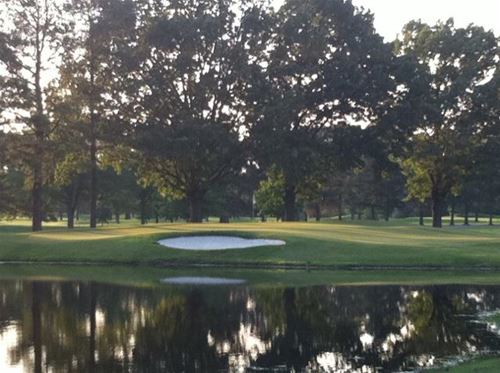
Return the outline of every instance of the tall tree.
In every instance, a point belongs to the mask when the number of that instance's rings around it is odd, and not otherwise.
[[[295,201],[300,184],[312,174],[318,173],[317,167],[321,162],[335,164],[339,159],[328,159],[329,145],[335,142],[336,137],[351,133],[347,129],[351,123],[363,121],[376,123],[381,105],[390,98],[389,93],[396,90],[395,81],[390,77],[394,62],[390,48],[374,30],[372,15],[354,6],[351,1],[337,0],[288,0],[265,25],[252,51],[255,69],[258,73],[253,93],[257,108],[252,134],[256,146],[259,163],[264,167],[274,164],[284,173],[285,187],[284,196],[285,220],[297,219]],[[334,132],[335,127],[341,127],[342,131]],[[321,151],[322,142],[327,153]],[[340,151],[341,158],[347,155]]]
[[[57,165],[55,175],[55,185],[60,188],[57,190],[62,194],[62,198],[65,206],[67,221],[67,227],[71,229],[74,228],[75,214],[81,199],[82,194],[86,187],[85,181],[87,173],[87,168],[81,153],[75,152],[66,154],[64,158]]]
[[[498,41],[493,33],[476,26],[471,25],[466,28],[456,28],[452,19],[433,26],[417,21],[411,22],[405,26],[400,40],[396,41],[396,53],[408,56],[416,60],[423,71],[419,83],[426,83],[425,89],[420,96],[420,120],[411,139],[413,144],[410,148],[404,163],[405,172],[408,176],[408,190],[418,198],[425,190],[425,195],[432,200],[433,227],[442,227],[442,215],[445,208],[445,201],[452,188],[459,184],[468,167],[467,162],[472,161],[471,152],[477,139],[478,128],[475,121],[464,120],[470,112],[474,97],[483,84],[490,78],[498,63],[499,54]]]
[[[135,10],[134,3],[130,0],[67,0],[66,8],[70,15],[69,30],[65,37],[63,61],[61,68],[61,88],[66,89],[71,96],[73,101],[79,105],[81,114],[79,121],[81,125],[81,131],[86,137],[88,149],[89,177],[90,227],[95,229],[97,222],[98,179],[99,155],[102,151],[103,140],[110,137],[109,132],[109,123],[117,110],[117,97],[121,94],[115,90],[119,74],[116,70],[115,62],[121,59],[115,56],[120,45],[128,41],[127,37],[135,25]]]
[[[479,139],[478,144],[475,148],[473,156],[475,166],[468,175],[468,181],[476,187],[479,192],[477,198],[476,203],[482,211],[489,215],[489,224],[493,225],[493,214],[499,209],[500,187],[500,169],[498,168],[497,161],[500,156],[500,61],[499,59],[493,78],[488,82],[480,87],[473,99],[473,103],[468,120],[475,122],[480,130],[478,135]]]
[[[135,141],[132,146],[142,159],[141,174],[165,193],[186,198],[189,203],[189,222],[201,222],[203,202],[208,190],[219,184],[229,176],[240,171],[245,159],[241,128],[245,125],[247,108],[241,98],[246,81],[244,80],[248,49],[245,25],[246,10],[235,11],[240,4],[230,0],[217,1],[197,0],[174,0],[157,8],[141,27],[137,51],[138,85],[133,89],[140,94],[132,101],[135,108]]]
[[[47,142],[51,132],[51,122],[45,106],[46,91],[49,80],[44,72],[55,63],[51,59],[59,48],[60,42],[61,29],[58,23],[61,18],[60,11],[55,1],[39,0],[26,1],[22,0],[14,0],[9,2],[9,6],[1,9],[3,19],[10,21],[4,23],[5,33],[12,34],[3,41],[8,43],[8,51],[11,58],[11,62],[6,70],[0,70],[4,80],[9,81],[9,107],[12,121],[23,126],[23,132],[26,137],[25,145],[29,151],[29,155],[25,162],[30,165],[32,184],[32,231],[42,230],[43,211],[44,164],[47,151]]]

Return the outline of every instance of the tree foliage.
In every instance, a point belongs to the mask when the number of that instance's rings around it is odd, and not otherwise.
[[[397,52],[412,57],[422,68],[421,82],[426,82],[425,90],[421,92],[419,107],[419,122],[412,140],[412,146],[404,164],[408,178],[408,189],[416,198],[431,197],[433,204],[433,225],[440,228],[445,198],[468,171],[472,157],[471,153],[477,142],[477,136],[482,130],[480,122],[471,120],[469,114],[474,104],[474,98],[497,68],[499,55],[498,41],[493,33],[476,26],[471,25],[466,28],[456,28],[451,20],[432,26],[416,21],[411,22],[405,26],[401,39],[395,42]]]

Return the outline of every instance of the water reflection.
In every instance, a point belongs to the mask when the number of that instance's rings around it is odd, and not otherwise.
[[[0,371],[60,372],[189,371],[243,371],[248,368],[272,368],[276,370],[353,372],[397,371],[432,365],[447,357],[500,349],[500,337],[483,323],[470,322],[476,313],[500,309],[500,287],[470,286],[443,286],[421,287],[394,286],[344,287],[325,286],[294,288],[228,286],[224,287],[187,287],[163,286],[156,288],[140,288],[80,282],[44,282],[20,281],[0,281]]]

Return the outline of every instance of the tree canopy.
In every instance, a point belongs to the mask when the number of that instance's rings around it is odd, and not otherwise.
[[[434,227],[442,226],[442,215],[463,213],[466,223],[471,210],[491,216],[500,210],[500,174],[496,167],[500,146],[500,54],[498,35],[479,26],[457,27],[451,19],[430,25],[420,21],[409,21],[396,41],[387,42],[375,31],[373,14],[347,0],[287,0],[279,7],[266,1],[228,0],[90,0],[34,1],[14,0],[0,10],[0,122],[0,216],[30,215],[33,230],[41,230],[43,220],[65,219],[71,229],[84,214],[92,228],[111,219],[140,217],[141,222],[182,219],[198,223],[212,214],[226,222],[230,216],[269,215],[290,221],[309,216],[366,217],[373,219],[408,215],[432,213]]]

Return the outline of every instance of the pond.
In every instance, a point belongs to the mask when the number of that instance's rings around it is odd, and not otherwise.
[[[478,315],[500,309],[500,286],[474,285],[400,286],[393,285],[349,286],[322,285],[297,287],[215,282],[210,285],[201,285],[195,280],[184,286],[181,281],[142,286],[111,284],[90,281],[36,280],[29,278],[0,279],[0,371],[109,372],[136,371],[142,372],[251,371],[298,371],[375,372],[411,371],[442,364],[457,357],[468,358],[476,354],[500,351],[500,338],[496,329]]]

